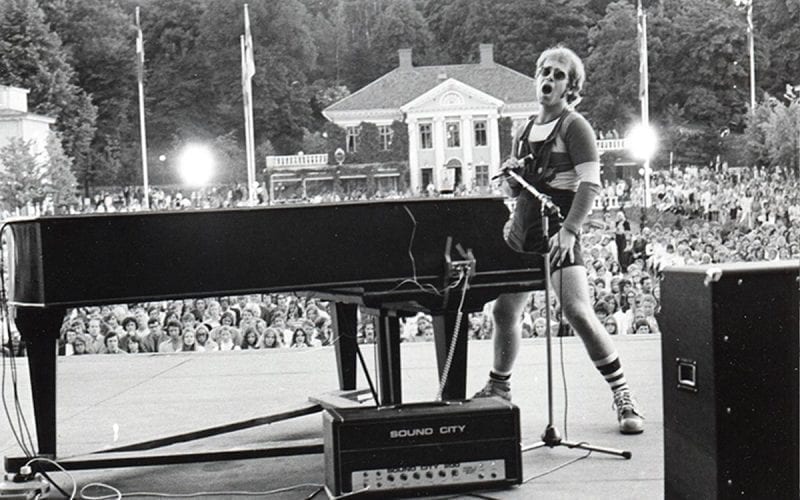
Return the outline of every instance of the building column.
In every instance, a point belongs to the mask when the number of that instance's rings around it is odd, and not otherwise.
[[[407,123],[408,131],[409,179],[409,185],[413,195],[417,195],[420,187],[419,152],[419,136],[418,123],[416,118],[409,118]]]
[[[490,155],[489,176],[491,178],[498,174],[501,166],[500,149],[500,143],[498,117],[497,115],[490,115],[488,119],[488,125]],[[502,140],[511,140],[508,138],[502,138]]]
[[[462,140],[462,156],[463,160],[462,173],[462,181],[467,188],[474,186],[475,180],[475,175],[473,161],[474,133],[472,115],[462,116],[461,124]]]
[[[443,171],[445,159],[446,133],[444,119],[443,117],[435,117],[433,123],[432,134],[432,138],[434,149],[434,184],[439,191],[443,178]]]

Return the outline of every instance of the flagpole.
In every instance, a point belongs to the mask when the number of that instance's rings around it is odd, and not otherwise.
[[[250,28],[248,5],[244,4],[244,13],[245,35],[240,37],[242,54],[243,101],[245,122],[245,139],[247,166],[248,201],[251,206],[256,204],[255,171],[254,132],[254,125],[252,95],[252,77],[255,72],[252,38]]]
[[[137,68],[138,90],[141,152],[143,177],[144,199],[144,210],[150,210],[149,195],[149,187],[146,138],[145,114],[144,91],[143,83],[144,73],[144,51],[143,36],[140,21],[140,7],[137,6],[135,10],[135,17],[137,29],[136,51],[137,57]]]
[[[640,91],[641,113],[642,124],[646,130],[649,129],[649,84],[648,61],[647,36],[646,14],[642,7],[641,0],[637,0],[637,10],[638,30],[640,38],[639,42],[640,56]],[[649,208],[651,204],[650,175],[650,159],[649,157],[644,160],[643,171],[644,169],[644,202],[645,208]]]
[[[749,0],[747,6],[747,26],[749,50],[750,88],[750,108],[751,114],[755,113],[756,102],[755,89],[755,67],[754,44],[754,34],[752,12],[753,14],[753,0]]]

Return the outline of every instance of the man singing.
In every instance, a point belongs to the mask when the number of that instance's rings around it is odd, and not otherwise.
[[[549,249],[553,289],[561,304],[563,315],[583,342],[590,358],[611,389],[620,431],[625,434],[637,434],[643,432],[643,419],[626,381],[619,357],[610,336],[595,314],[590,303],[586,270],[582,258],[579,238],[581,227],[601,189],[599,156],[596,148],[594,131],[586,119],[572,109],[578,102],[585,79],[584,64],[572,50],[559,46],[545,51],[537,58],[536,83],[541,112],[518,132],[514,142],[514,156],[504,164],[504,168],[518,168],[519,161],[524,160],[520,173],[526,181],[551,198],[565,217],[562,222],[554,213],[549,217],[549,239],[542,235],[540,201],[510,177],[506,177],[507,188],[516,200],[515,210],[506,237],[509,246],[519,253],[527,266],[540,265],[536,258]],[[475,397],[499,396],[511,400],[510,381],[513,365],[519,350],[522,317],[530,292],[503,294],[497,298],[493,311],[495,325],[493,369],[485,386]]]

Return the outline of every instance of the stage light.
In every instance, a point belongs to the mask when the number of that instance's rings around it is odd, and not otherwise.
[[[183,150],[178,160],[178,170],[181,177],[187,185],[200,187],[206,185],[213,175],[214,165],[214,160],[212,152],[208,147],[198,144],[189,144]]]
[[[658,139],[654,129],[648,126],[637,124],[630,132],[626,138],[625,144],[627,148],[636,159],[646,161],[652,158],[657,149]]]

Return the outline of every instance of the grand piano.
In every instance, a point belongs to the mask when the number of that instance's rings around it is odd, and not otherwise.
[[[415,199],[194,211],[158,212],[24,218],[7,221],[4,234],[9,251],[8,301],[13,319],[27,346],[39,456],[56,457],[56,358],[59,330],[68,307],[154,301],[169,299],[300,291],[334,301],[332,315],[337,334],[336,350],[340,390],[356,389],[356,317],[358,305],[368,308],[380,317],[376,338],[379,405],[402,403],[400,376],[400,317],[423,310],[433,316],[437,361],[441,375],[454,336],[457,340],[447,382],[442,391],[443,400],[465,398],[468,320],[460,321],[456,337],[457,312],[476,312],[501,293],[542,288],[542,270],[526,268],[502,240],[502,228],[510,213],[501,197]],[[6,459],[7,471],[22,462]],[[468,284],[462,303],[463,280]]]

